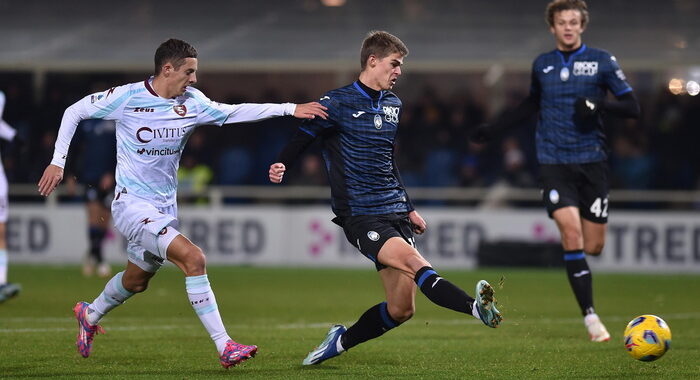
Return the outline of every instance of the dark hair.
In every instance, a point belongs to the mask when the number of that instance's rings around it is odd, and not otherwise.
[[[397,37],[385,31],[370,31],[363,42],[361,52],[361,69],[364,70],[368,59],[370,55],[374,55],[380,59],[384,58],[394,53],[399,53],[404,57],[408,55],[409,51],[405,44]]]
[[[155,73],[156,77],[160,73],[162,68],[166,63],[170,62],[176,70],[184,63],[185,58],[197,58],[197,51],[192,45],[182,40],[171,38],[160,45],[157,49],[154,56],[155,68]]]
[[[559,12],[567,10],[576,10],[580,12],[581,16],[581,26],[584,27],[586,26],[589,20],[589,16],[586,2],[583,0],[554,0],[548,4],[545,13],[545,17],[546,21],[550,27],[554,27],[554,15]]]

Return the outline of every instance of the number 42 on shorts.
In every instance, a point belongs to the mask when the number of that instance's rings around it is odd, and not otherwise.
[[[589,211],[597,217],[601,217],[606,218],[608,215],[608,199],[607,197],[603,199],[598,196],[592,204]]]

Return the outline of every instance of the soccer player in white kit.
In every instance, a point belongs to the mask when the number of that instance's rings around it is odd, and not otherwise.
[[[6,244],[6,224],[8,217],[8,207],[9,203],[8,196],[8,183],[2,163],[0,161],[0,303],[19,294],[21,287],[17,284],[7,282],[8,262],[8,258]],[[16,137],[16,130],[14,129],[2,119],[5,103],[5,94],[0,90],[0,138],[11,141]]]
[[[115,197],[111,209],[116,228],[128,239],[128,262],[125,270],[117,274],[108,282],[103,291],[91,304],[80,302],[73,308],[79,327],[76,344],[82,357],[89,357],[94,336],[103,329],[98,324],[103,316],[135,294],[146,289],[150,280],[167,258],[184,272],[186,289],[191,304],[216,346],[222,367],[229,368],[255,355],[257,346],[238,344],[230,338],[224,326],[206,273],[205,256],[201,250],[178,231],[176,196],[177,172],[182,151],[189,136],[197,126],[211,124],[219,125],[255,121],[277,116],[292,115],[298,118],[326,117],[325,108],[316,102],[301,104],[244,104],[232,105],[213,102],[198,90],[190,86],[196,83],[197,53],[193,46],[181,40],[171,39],[160,45],[155,54],[155,76],[144,81],[121,86],[87,96],[66,109],[60,127],[53,157],[38,184],[40,193],[47,197],[62,180],[68,148],[78,123],[85,119],[116,120],[117,156]]]

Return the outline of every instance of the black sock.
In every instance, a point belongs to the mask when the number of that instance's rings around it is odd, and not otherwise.
[[[341,337],[341,344],[345,350],[347,350],[357,345],[366,341],[380,336],[391,329],[402,323],[396,321],[388,314],[386,301],[369,308],[358,320],[358,321],[349,328]]]
[[[424,295],[434,303],[440,306],[460,312],[464,313],[471,314],[473,305],[474,299],[461,289],[441,277],[430,267],[427,266],[422,268],[417,272],[414,280]]]
[[[586,260],[585,253],[581,250],[565,251],[564,256],[565,265],[569,281],[583,315],[594,313],[592,295],[592,276]]]
[[[102,242],[106,233],[106,230],[96,227],[91,226],[89,229],[90,251],[90,256],[94,258],[96,263],[100,264],[103,260],[102,251]]]

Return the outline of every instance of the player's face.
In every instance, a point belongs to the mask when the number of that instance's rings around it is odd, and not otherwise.
[[[184,63],[177,69],[173,69],[169,72],[168,81],[169,92],[178,96],[182,95],[186,92],[186,87],[195,84],[197,81],[196,77],[197,65],[197,58],[185,58]]]
[[[376,65],[373,70],[376,82],[382,90],[389,90],[393,88],[398,78],[402,74],[401,70],[401,66],[403,63],[403,56],[399,53],[392,53],[392,54],[376,61]]]
[[[580,11],[576,10],[565,10],[560,12],[555,13],[553,18],[554,24],[550,29],[551,32],[554,36],[557,44],[557,48],[563,51],[567,51],[576,49],[581,46],[581,35],[585,29],[582,24],[582,17]]]

